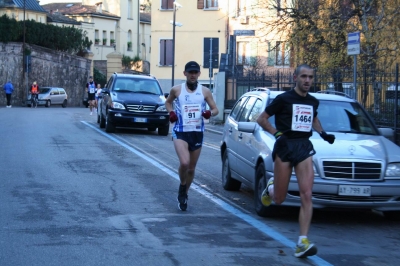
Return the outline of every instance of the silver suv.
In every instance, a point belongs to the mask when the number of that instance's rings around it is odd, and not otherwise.
[[[336,139],[333,145],[329,144],[320,137],[318,133],[314,133],[310,139],[317,153],[313,157],[315,177],[313,189],[313,202],[314,208],[336,207],[345,208],[357,208],[372,209],[383,212],[386,216],[398,218],[400,213],[400,148],[390,140],[394,135],[394,130],[387,128],[377,128],[373,121],[358,102],[347,97],[324,93],[310,93],[319,100],[318,117],[322,124],[324,130],[335,135]],[[268,179],[273,176],[273,163],[271,155],[275,140],[274,136],[265,131],[256,123],[256,119],[265,108],[280,92],[267,90],[263,91],[258,90],[246,93],[237,101],[225,123],[223,131],[223,139],[221,143],[221,158],[223,163],[222,174],[222,184],[225,190],[239,190],[242,183],[253,189],[256,213],[261,216],[271,216],[276,214],[278,206],[274,205],[267,207],[262,205],[260,198]],[[293,171],[291,178],[287,196],[283,205],[292,206],[300,206],[300,200],[297,181]],[[274,125],[274,115],[269,121]]]

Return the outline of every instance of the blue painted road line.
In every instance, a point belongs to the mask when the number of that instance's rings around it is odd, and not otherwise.
[[[212,201],[218,205],[223,209],[228,212],[243,220],[254,227],[259,230],[273,239],[294,250],[296,244],[292,241],[287,238],[267,225],[254,218],[249,215],[244,213],[240,210],[210,193],[204,189],[193,183],[192,183],[191,187],[199,193]],[[172,171],[163,165],[151,158],[143,154],[137,150],[123,142],[88,123],[84,121],[80,121],[83,123],[109,139],[125,148],[153,165],[178,181],[180,180],[178,174]],[[306,258],[314,264],[320,266],[331,266],[333,265],[317,256],[314,256]]]

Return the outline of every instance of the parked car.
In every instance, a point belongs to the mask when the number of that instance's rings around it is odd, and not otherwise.
[[[52,105],[60,105],[64,108],[67,107],[68,101],[68,97],[66,92],[63,88],[53,87],[40,87],[38,97],[38,105],[45,105],[45,107],[49,107]],[[31,95],[29,93],[27,100],[26,99],[26,104],[29,108],[31,105]]]
[[[377,128],[374,122],[360,104],[352,98],[321,92],[311,94],[319,100],[318,116],[325,131],[336,136],[334,144],[329,144],[320,137],[315,131],[310,139],[317,153],[313,157],[315,177],[313,189],[313,202],[314,208],[324,208],[328,207],[372,209],[383,212],[385,216],[398,218],[400,213],[400,148],[390,140],[394,135],[394,131],[389,128]],[[235,104],[224,125],[220,150],[222,162],[222,186],[227,190],[239,190],[242,182],[254,190],[255,210],[259,216],[275,216],[279,206],[273,204],[268,207],[262,205],[260,197],[269,178],[273,176],[273,161],[271,156],[275,140],[274,136],[263,130],[256,122],[259,115],[272,100],[282,91],[254,91],[244,94]],[[283,205],[292,206],[301,206],[297,181],[293,171],[291,178],[286,199]],[[274,126],[275,116],[271,116],[270,121]]]
[[[133,74],[126,74],[114,73],[110,78],[103,90],[103,96],[101,104],[100,117],[100,128],[105,128],[106,132],[114,132],[117,127],[146,128],[150,131],[154,131],[158,129],[158,134],[165,136],[169,134],[169,115],[164,104],[166,100],[158,81],[155,77],[149,75]]]

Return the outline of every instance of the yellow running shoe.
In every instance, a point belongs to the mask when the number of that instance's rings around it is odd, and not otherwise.
[[[316,255],[317,253],[317,248],[314,244],[310,243],[308,239],[307,238],[303,238],[301,241],[301,244],[299,244],[296,246],[295,257],[300,258],[304,258],[310,256]]]
[[[268,182],[266,187],[262,193],[261,200],[261,201],[264,206],[268,206],[272,203],[272,199],[269,195],[268,188],[269,190],[269,186],[273,185],[274,178],[272,177],[271,177]]]

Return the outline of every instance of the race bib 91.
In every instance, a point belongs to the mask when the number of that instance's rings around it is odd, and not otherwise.
[[[183,125],[197,125],[201,124],[202,119],[201,112],[201,105],[199,104],[186,104],[182,106]]]
[[[310,132],[312,129],[312,124],[314,115],[313,114],[313,107],[309,105],[293,104],[293,112],[291,128],[292,131]]]

